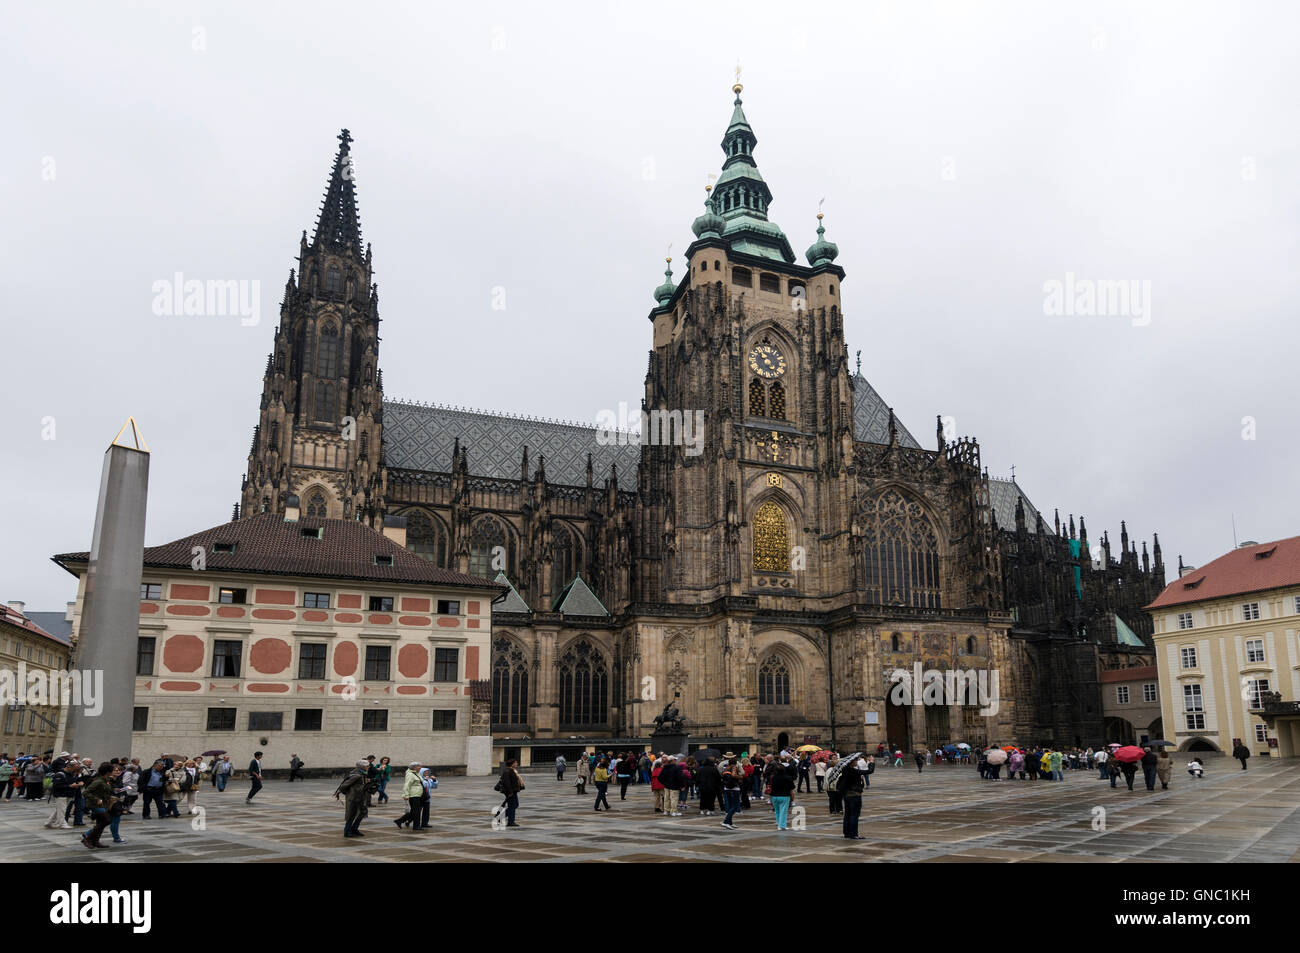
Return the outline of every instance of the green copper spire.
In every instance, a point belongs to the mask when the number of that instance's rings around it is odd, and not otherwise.
[[[810,265],[814,267],[831,264],[839,253],[837,245],[824,239],[825,229],[822,223],[823,215],[819,210],[817,217],[819,224],[817,230],[818,240],[807,249],[806,256]]]
[[[672,280],[671,257],[666,258],[668,264],[665,271],[665,282],[656,288],[654,292],[654,296],[660,307],[666,306],[676,292],[676,286]]]
[[[771,192],[761,175],[753,158],[753,151],[758,141],[744,113],[740,93],[744,87],[738,82],[732,87],[735,94],[733,114],[721,144],[725,157],[722,172],[717,181],[712,198],[713,212],[724,220],[722,235],[736,251],[790,263],[795,262],[795,256],[786,237],[776,224],[768,221],[767,212],[772,200]]]

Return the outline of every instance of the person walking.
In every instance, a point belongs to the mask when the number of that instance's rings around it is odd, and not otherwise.
[[[400,829],[404,827],[414,825],[415,829],[419,829],[420,807],[424,789],[419,770],[421,766],[419,762],[411,762],[405,774],[402,795],[408,801],[408,810],[398,818],[394,820],[394,824]]]
[[[10,801],[15,783],[15,767],[6,754],[0,757],[0,788],[3,792],[3,797],[5,801]]]
[[[84,787],[94,779],[93,763],[90,758],[80,762],[74,757],[64,761],[65,766],[67,799],[64,805],[63,815],[65,823],[72,817],[71,827],[85,826],[83,819],[85,812]]]
[[[1132,791],[1135,777],[1138,766],[1138,762],[1129,761],[1121,763],[1121,770],[1127,784],[1128,790]]]
[[[171,762],[164,762],[168,764],[163,795],[165,817],[180,817],[178,803],[182,793],[183,784],[189,780],[189,776],[186,771],[184,765]]]
[[[926,762],[925,754],[923,750],[917,750],[914,755],[914,760],[918,769],[918,773],[922,773]]]
[[[29,800],[36,800],[43,794],[43,780],[48,771],[48,766],[43,759],[33,757],[27,764],[23,772],[23,780],[25,788],[24,799]]]
[[[386,792],[387,787],[391,779],[392,773],[391,759],[387,756],[383,756],[374,770],[374,776],[372,780],[376,783],[373,792],[378,803],[386,803],[390,800]],[[369,776],[372,763],[367,759],[367,773]]]
[[[1168,784],[1171,779],[1172,769],[1172,760],[1169,756],[1166,750],[1162,747],[1158,752],[1156,766],[1157,776],[1161,784],[1161,789],[1168,789]]]
[[[363,759],[357,761],[352,771],[340,782],[333,795],[336,800],[343,796],[345,807],[345,824],[344,837],[364,837],[360,830],[361,821],[368,815],[367,804],[367,787],[371,784],[368,774],[369,762]]]
[[[616,770],[616,777],[620,790],[620,800],[625,802],[627,795],[627,788],[634,778],[636,773],[636,765],[632,753],[624,753],[623,759],[619,761]]]
[[[1239,743],[1232,749],[1232,757],[1240,761],[1243,771],[1247,770],[1247,760],[1250,756],[1250,750],[1243,744]]]
[[[678,762],[677,756],[670,755],[660,772],[659,781],[663,788],[664,807],[663,812],[664,816],[678,817],[683,816],[678,809],[680,796],[684,783],[683,771]]]
[[[607,792],[610,779],[609,762],[602,757],[593,774],[593,780],[597,791],[594,809],[598,813],[601,809],[601,804],[605,804],[605,810],[611,810],[607,797]]]
[[[567,767],[567,763],[562,753],[555,758],[556,780],[562,782],[564,773]]]
[[[201,778],[196,764],[192,761],[187,761],[184,767],[186,774],[186,779],[182,783],[182,790],[185,794],[186,806],[186,814],[191,815],[199,813],[196,801],[197,794],[201,786]]]
[[[808,793],[812,793],[812,772],[811,755],[806,752],[798,765],[798,784],[796,789],[796,793],[802,793],[806,790]]]
[[[1049,767],[1053,781],[1063,781],[1063,776],[1062,767],[1063,757],[1062,753],[1059,749],[1053,748],[1049,755]]]
[[[827,767],[826,758],[816,762],[812,769],[817,786],[817,793],[824,793],[824,783]]]
[[[650,781],[654,804],[654,811],[658,814],[664,814],[664,787],[660,780],[661,773],[666,763],[666,759],[662,755],[653,762],[650,772]]]
[[[251,803],[252,799],[263,787],[261,767],[261,763],[262,751],[257,751],[250,762],[248,770],[250,781],[250,790],[246,798],[246,803]]]
[[[429,820],[431,805],[431,794],[437,783],[437,779],[428,767],[421,767],[420,776],[423,789],[420,804],[420,814],[418,823],[414,825],[414,829],[421,830],[429,828]]]
[[[722,775],[712,758],[706,757],[696,773],[697,785],[699,792],[699,807],[701,816],[713,816],[717,811],[718,801],[723,798]]]
[[[300,772],[305,763],[295,753],[291,755],[289,765],[289,774],[288,781],[291,782],[299,778]]]
[[[228,755],[224,755],[214,768],[214,775],[216,779],[218,791],[223,793],[233,772],[233,764]]]
[[[1204,773],[1204,763],[1200,757],[1195,757],[1187,763],[1188,774],[1198,779],[1202,778]]]
[[[720,775],[725,806],[725,816],[721,826],[730,830],[737,830],[733,823],[735,815],[741,810],[741,791],[745,780],[743,768],[733,752],[725,752],[724,757],[726,761]]]
[[[788,830],[788,817],[793,795],[796,791],[796,779],[802,776],[800,771],[788,757],[782,760],[772,775],[771,786],[771,801],[778,831]]]
[[[139,786],[144,802],[142,813],[142,819],[151,819],[150,808],[155,807],[159,818],[167,817],[168,813],[163,800],[166,781],[166,771],[163,759],[157,759],[149,769],[142,771]]]
[[[111,822],[110,809],[113,799],[108,777],[113,771],[111,763],[105,762],[98,766],[93,779],[84,790],[87,805],[94,821],[94,828],[82,836],[81,843],[89,849],[107,849],[108,845],[98,843],[103,831]]]
[[[586,792],[586,786],[591,774],[590,761],[584,756],[578,758],[576,772],[577,776],[576,793],[583,796]]]
[[[1109,775],[1108,769],[1109,753],[1104,749],[1099,749],[1094,755],[1094,763],[1098,766],[1099,776],[1099,780],[1106,780]]]
[[[1025,779],[1025,773],[1024,769],[1025,763],[1024,754],[1018,749],[1013,750],[1008,759],[1008,780],[1014,779],[1018,772],[1020,781]]]
[[[506,761],[496,787],[497,792],[502,794],[505,799],[503,803],[507,821],[506,828],[516,828],[521,826],[515,820],[519,802],[518,793],[525,789],[524,783],[517,769],[517,763],[516,759],[511,758]]]
[[[63,829],[72,827],[67,821],[65,815],[65,806],[70,806],[74,794],[68,787],[68,773],[61,765],[50,774],[51,782],[48,793],[49,800],[52,805],[50,814],[43,826],[52,829]]]
[[[132,760],[123,767],[120,777],[123,801],[123,814],[132,814],[131,808],[138,798],[138,788],[140,773],[140,767],[137,760]]]
[[[865,772],[859,768],[859,756],[854,756],[841,770],[837,783],[843,804],[842,832],[846,839],[865,839],[857,832],[862,802],[862,796],[865,789]]]
[[[1158,759],[1156,755],[1150,747],[1146,747],[1141,762],[1146,789],[1150,791],[1154,791],[1157,774],[1157,767]]]

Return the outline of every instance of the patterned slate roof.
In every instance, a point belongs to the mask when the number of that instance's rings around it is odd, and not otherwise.
[[[1023,502],[1027,529],[1032,534],[1035,530],[1038,512],[1018,484],[1011,480],[999,478],[989,478],[990,503],[1000,529],[1013,531],[1016,525],[1015,514],[1017,495]],[[1044,519],[1044,527],[1051,525]]]
[[[885,444],[889,444],[889,408],[874,388],[859,372],[853,376],[855,436],[858,441]],[[899,445],[920,450],[920,445],[896,416],[895,420]]]
[[[567,585],[557,597],[553,611],[558,611],[564,615],[581,616],[609,616],[608,611],[579,575]]]
[[[148,568],[192,569],[193,549],[198,548],[206,554],[206,569],[236,573],[259,573],[440,586],[496,588],[496,584],[485,579],[443,569],[409,551],[364,524],[355,520],[307,518],[288,523],[280,514],[264,513],[212,528],[143,551],[143,565]],[[72,565],[87,563],[89,552],[62,554],[52,559],[76,576]],[[303,529],[321,529],[320,539],[303,535]],[[215,544],[234,544],[234,552],[216,551]],[[375,556],[391,557],[392,565],[376,565]]]
[[[530,613],[531,609],[526,602],[520,595],[504,572],[500,571],[495,578],[495,582],[508,587],[508,591],[504,599],[500,602],[494,603],[492,607],[492,612]]]
[[[595,425],[490,413],[431,404],[385,400],[384,405],[384,447],[386,464],[391,467],[450,473],[453,447],[457,438],[467,451],[469,472],[477,476],[519,480],[523,447],[528,447],[530,475],[536,469],[539,457],[544,457],[547,481],[559,485],[586,486],[587,454],[592,457],[594,479],[599,486],[610,474],[611,466],[618,465],[623,486],[634,486],[640,453],[638,445],[603,445],[597,442]]]

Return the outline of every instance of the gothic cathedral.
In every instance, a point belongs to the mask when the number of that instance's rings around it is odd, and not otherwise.
[[[495,579],[508,588],[493,612],[492,729],[498,745],[563,745],[571,739],[644,738],[666,702],[679,706],[694,740],[741,746],[813,742],[854,750],[885,741],[908,747],[954,741],[1089,744],[1102,739],[1100,670],[1149,660],[1152,625],[1141,608],[1163,588],[1164,569],[1157,539],[1154,565],[1122,536],[1120,558],[1112,558],[1108,536],[1093,551],[1083,521],[1048,525],[1014,481],[989,478],[974,439],[948,439],[939,425],[934,449],[923,448],[850,361],[841,301],[846,274],[820,221],[803,265],[768,212],[773,197],[755,162],[756,135],[745,117],[737,83],[721,171],[694,226],[683,278],[656,288],[643,412],[671,438],[673,425],[701,419],[700,440],[606,438],[596,427],[385,399],[378,350],[379,308],[370,247],[362,243],[348,131],[344,129],[313,238],[304,235],[285,289],[237,515],[282,510],[295,495],[304,515],[355,518],[376,527],[405,525],[407,548],[445,567]],[[996,672],[995,698],[946,697],[933,705],[897,689],[920,666],[922,671]]]

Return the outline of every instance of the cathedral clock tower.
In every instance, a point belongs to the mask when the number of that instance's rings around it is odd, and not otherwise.
[[[371,248],[362,245],[348,129],[343,130],[312,241],[302,234],[297,268],[289,273],[272,351],[268,357],[258,425],[255,429],[241,495],[242,515],[283,511],[290,496],[297,496],[304,517],[356,518],[379,528],[382,524],[385,477],[382,448],[382,379],[378,365],[378,288],[372,281]]]

